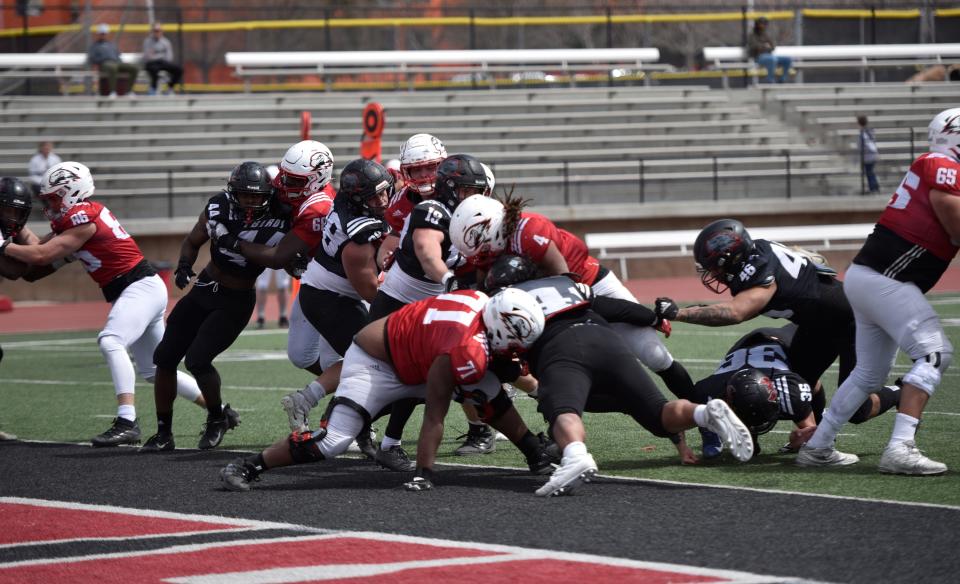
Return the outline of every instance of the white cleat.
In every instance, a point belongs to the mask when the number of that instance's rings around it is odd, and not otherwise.
[[[815,467],[846,466],[854,464],[859,461],[859,457],[854,454],[844,453],[837,450],[833,447],[821,448],[813,448],[805,444],[800,449],[795,460],[795,465],[803,467]]]
[[[286,395],[280,399],[280,403],[288,417],[288,421],[291,431],[304,432],[309,430],[308,419],[309,413],[312,409],[306,397],[299,390]]]
[[[754,450],[754,444],[749,430],[740,420],[723,399],[713,399],[706,404],[708,416],[707,421],[707,429],[717,434],[736,459],[742,462],[748,461],[752,458]]]
[[[588,453],[578,457],[563,457],[560,464],[553,472],[548,482],[535,491],[535,495],[542,497],[572,494],[579,486],[592,480],[598,469],[592,456]]]
[[[881,473],[912,475],[933,475],[944,474],[947,470],[947,466],[941,462],[935,461],[925,456],[912,440],[898,443],[885,449],[879,461],[878,468]]]

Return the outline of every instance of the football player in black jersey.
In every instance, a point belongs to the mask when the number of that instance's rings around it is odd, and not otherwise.
[[[586,432],[582,420],[583,411],[627,413],[655,436],[672,437],[684,462],[697,460],[677,435],[697,425],[718,433],[739,460],[751,459],[753,446],[749,431],[721,399],[706,405],[696,405],[685,399],[668,401],[658,389],[622,338],[613,332],[608,321],[629,323],[638,326],[653,326],[658,320],[654,312],[635,302],[610,297],[594,296],[588,286],[576,284],[571,278],[562,275],[528,280],[537,271],[528,258],[502,255],[492,264],[485,278],[484,286],[490,294],[504,286],[514,286],[527,292],[538,300],[546,318],[544,332],[524,356],[539,383],[539,410],[549,421],[552,435],[563,454],[562,462],[547,483],[535,493],[540,496],[567,494],[596,473],[597,465],[585,447]]]
[[[0,244],[8,240],[14,243],[27,244],[39,243],[41,239],[26,226],[33,205],[30,190],[22,181],[13,177],[1,177],[0,182]],[[22,277],[28,281],[34,281],[51,273],[67,261],[61,260],[50,266],[32,266],[4,255],[0,255],[0,277],[15,280]]]
[[[320,335],[320,357],[317,363],[324,369],[319,381],[327,395],[337,389],[343,357],[357,332],[371,320],[365,302],[371,302],[377,294],[378,278],[377,251],[390,229],[383,217],[393,189],[394,179],[386,168],[372,160],[356,159],[346,165],[340,175],[339,188],[332,211],[325,220],[319,249],[302,276],[299,300],[303,314]],[[295,412],[303,427],[307,425],[307,414],[319,401],[310,391],[300,390],[284,397],[281,402],[286,410]],[[413,465],[399,446],[389,453],[379,453],[363,440],[358,440],[364,453],[373,458],[396,461],[393,465],[384,464],[393,470],[413,470]]]
[[[772,429],[777,420],[791,420],[797,427],[792,431],[788,443],[781,451],[795,451],[812,435],[823,414],[822,385],[816,383],[812,385],[792,370],[788,355],[798,327],[794,323],[778,328],[758,328],[744,335],[730,348],[714,373],[696,383],[694,402],[705,403],[711,399],[726,399],[737,414],[751,430],[755,443],[754,456],[761,451],[756,437]],[[851,420],[858,424],[877,416],[899,404],[900,391],[898,386],[885,386],[865,400]],[[759,391],[759,384],[768,386],[769,392]],[[766,401],[773,405],[769,408],[763,408]],[[755,372],[743,375],[744,371]]]
[[[193,288],[178,302],[168,318],[166,332],[153,354],[157,369],[154,391],[159,430],[141,447],[140,452],[170,451],[175,448],[172,430],[173,403],[176,397],[176,371],[181,359],[196,379],[206,402],[208,417],[198,445],[200,449],[215,448],[221,441],[225,432],[239,424],[239,414],[221,401],[220,376],[211,361],[233,343],[250,320],[255,304],[255,281],[264,268],[246,260],[243,256],[210,243],[210,261],[196,278]],[[191,270],[200,248],[209,239],[208,222],[213,221],[226,226],[243,240],[275,246],[290,227],[289,211],[275,199],[267,170],[257,162],[243,162],[232,170],[225,190],[210,199],[191,231],[183,241],[175,281],[178,288],[184,289],[196,274]]]
[[[741,222],[733,219],[722,219],[705,226],[694,243],[694,255],[701,280],[706,287],[718,294],[728,289],[734,298],[729,301],[711,305],[680,308],[669,298],[658,298],[656,304],[657,315],[669,320],[711,326],[738,324],[762,314],[775,318],[785,318],[798,325],[788,355],[794,371],[804,379],[816,383],[831,364],[840,357],[838,383],[843,383],[855,365],[855,325],[853,313],[834,270],[828,267],[822,259],[802,250],[790,249],[778,243],[759,239],[753,240]]]

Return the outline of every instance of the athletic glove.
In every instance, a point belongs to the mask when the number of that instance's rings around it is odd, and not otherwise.
[[[676,320],[679,312],[679,307],[673,300],[667,297],[660,297],[655,300],[655,313],[659,321],[660,320]]]
[[[411,481],[404,483],[405,490],[414,492],[419,491],[425,491],[432,490],[434,487],[432,480],[433,474],[432,470],[423,468],[417,468],[416,475]]]
[[[285,271],[292,277],[296,279],[300,279],[307,269],[311,258],[298,251],[296,255],[289,265],[285,267]]]
[[[240,253],[240,245],[242,240],[238,237],[230,232],[227,227],[220,223],[215,221],[207,221],[207,231],[210,238],[216,246],[234,253]]]
[[[586,284],[581,282],[575,283],[575,287],[584,299],[589,302],[592,301],[595,295],[592,287]]]
[[[447,271],[442,277],[440,282],[444,287],[445,292],[451,292],[459,288],[459,284],[452,271]]]
[[[2,244],[0,244],[0,256],[1,256],[5,255],[6,249],[9,244],[13,242],[13,238],[12,236],[5,238]]]
[[[180,259],[178,266],[175,272],[175,284],[180,289],[184,289],[189,283],[192,278],[197,275],[192,270],[192,263],[185,259]]]
[[[655,329],[660,332],[663,333],[666,338],[669,338],[672,332],[672,326],[670,320],[664,319],[658,319]]]

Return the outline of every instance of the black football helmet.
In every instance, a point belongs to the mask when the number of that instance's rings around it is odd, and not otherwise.
[[[244,223],[250,223],[262,217],[268,210],[273,197],[274,191],[269,173],[265,167],[259,163],[251,161],[246,161],[235,167],[229,176],[226,192],[233,203],[244,212]],[[262,195],[261,203],[252,205],[245,205],[241,203],[239,198],[240,194]]]
[[[16,178],[3,176],[0,180],[0,233],[4,239],[18,235],[28,220],[33,205],[30,191],[24,183]]]
[[[346,196],[357,212],[362,215],[381,218],[386,210],[386,205],[378,206],[370,206],[371,199],[385,191],[388,199],[393,193],[394,179],[392,174],[383,166],[375,161],[361,158],[350,162],[341,170],[339,185],[338,196]]]
[[[694,256],[698,273],[704,286],[718,294],[728,289],[730,281],[738,275],[750,254],[755,248],[753,241],[740,221],[733,219],[721,219],[711,223],[701,230],[694,244]]]
[[[537,265],[527,257],[506,254],[499,256],[490,266],[483,283],[484,290],[491,293],[495,290],[532,279],[537,275]]]
[[[465,154],[454,154],[444,159],[440,164],[437,170],[437,176],[434,188],[434,198],[446,206],[452,211],[466,198],[473,195],[487,193],[488,181],[486,172],[479,160],[473,156]]]
[[[755,434],[762,434],[771,430],[778,420],[780,411],[778,393],[772,380],[760,371],[753,368],[745,368],[735,373],[728,381],[726,389],[727,398],[733,410],[745,425]]]

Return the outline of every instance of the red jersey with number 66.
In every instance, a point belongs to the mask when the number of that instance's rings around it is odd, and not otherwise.
[[[455,384],[461,385],[477,383],[485,375],[488,361],[488,348],[482,312],[488,298],[483,292],[469,290],[463,290],[440,295],[409,304],[389,316],[387,323],[387,337],[390,355],[398,377],[405,385],[425,384],[430,367],[439,355],[449,355]]]
[[[960,197],[960,162],[949,156],[938,153],[926,153],[914,161],[880,217],[874,230],[861,251],[853,261],[858,264],[865,265],[893,279],[912,282],[925,291],[935,284],[960,248],[953,242],[934,211],[930,198],[930,190],[936,190]]]
[[[546,253],[551,240],[566,261],[570,271],[580,277],[580,281],[589,285],[593,285],[599,270],[599,261],[590,256],[585,243],[579,238],[565,230],[559,228],[545,216],[535,213],[523,212],[508,246],[512,254],[526,256],[536,263],[540,263]]]
[[[51,222],[51,230],[58,234],[62,233],[72,228],[92,223],[96,226],[96,231],[74,255],[79,260],[83,263],[88,273],[101,288],[117,277],[128,272],[144,259],[143,254],[134,240],[123,228],[119,222],[107,208],[98,202],[86,201],[73,206],[60,217]]]
[[[320,191],[309,196],[293,211],[291,232],[308,244],[311,256],[315,253],[322,241],[325,216],[330,215],[333,205],[333,200],[336,195],[332,186],[328,184]]]

